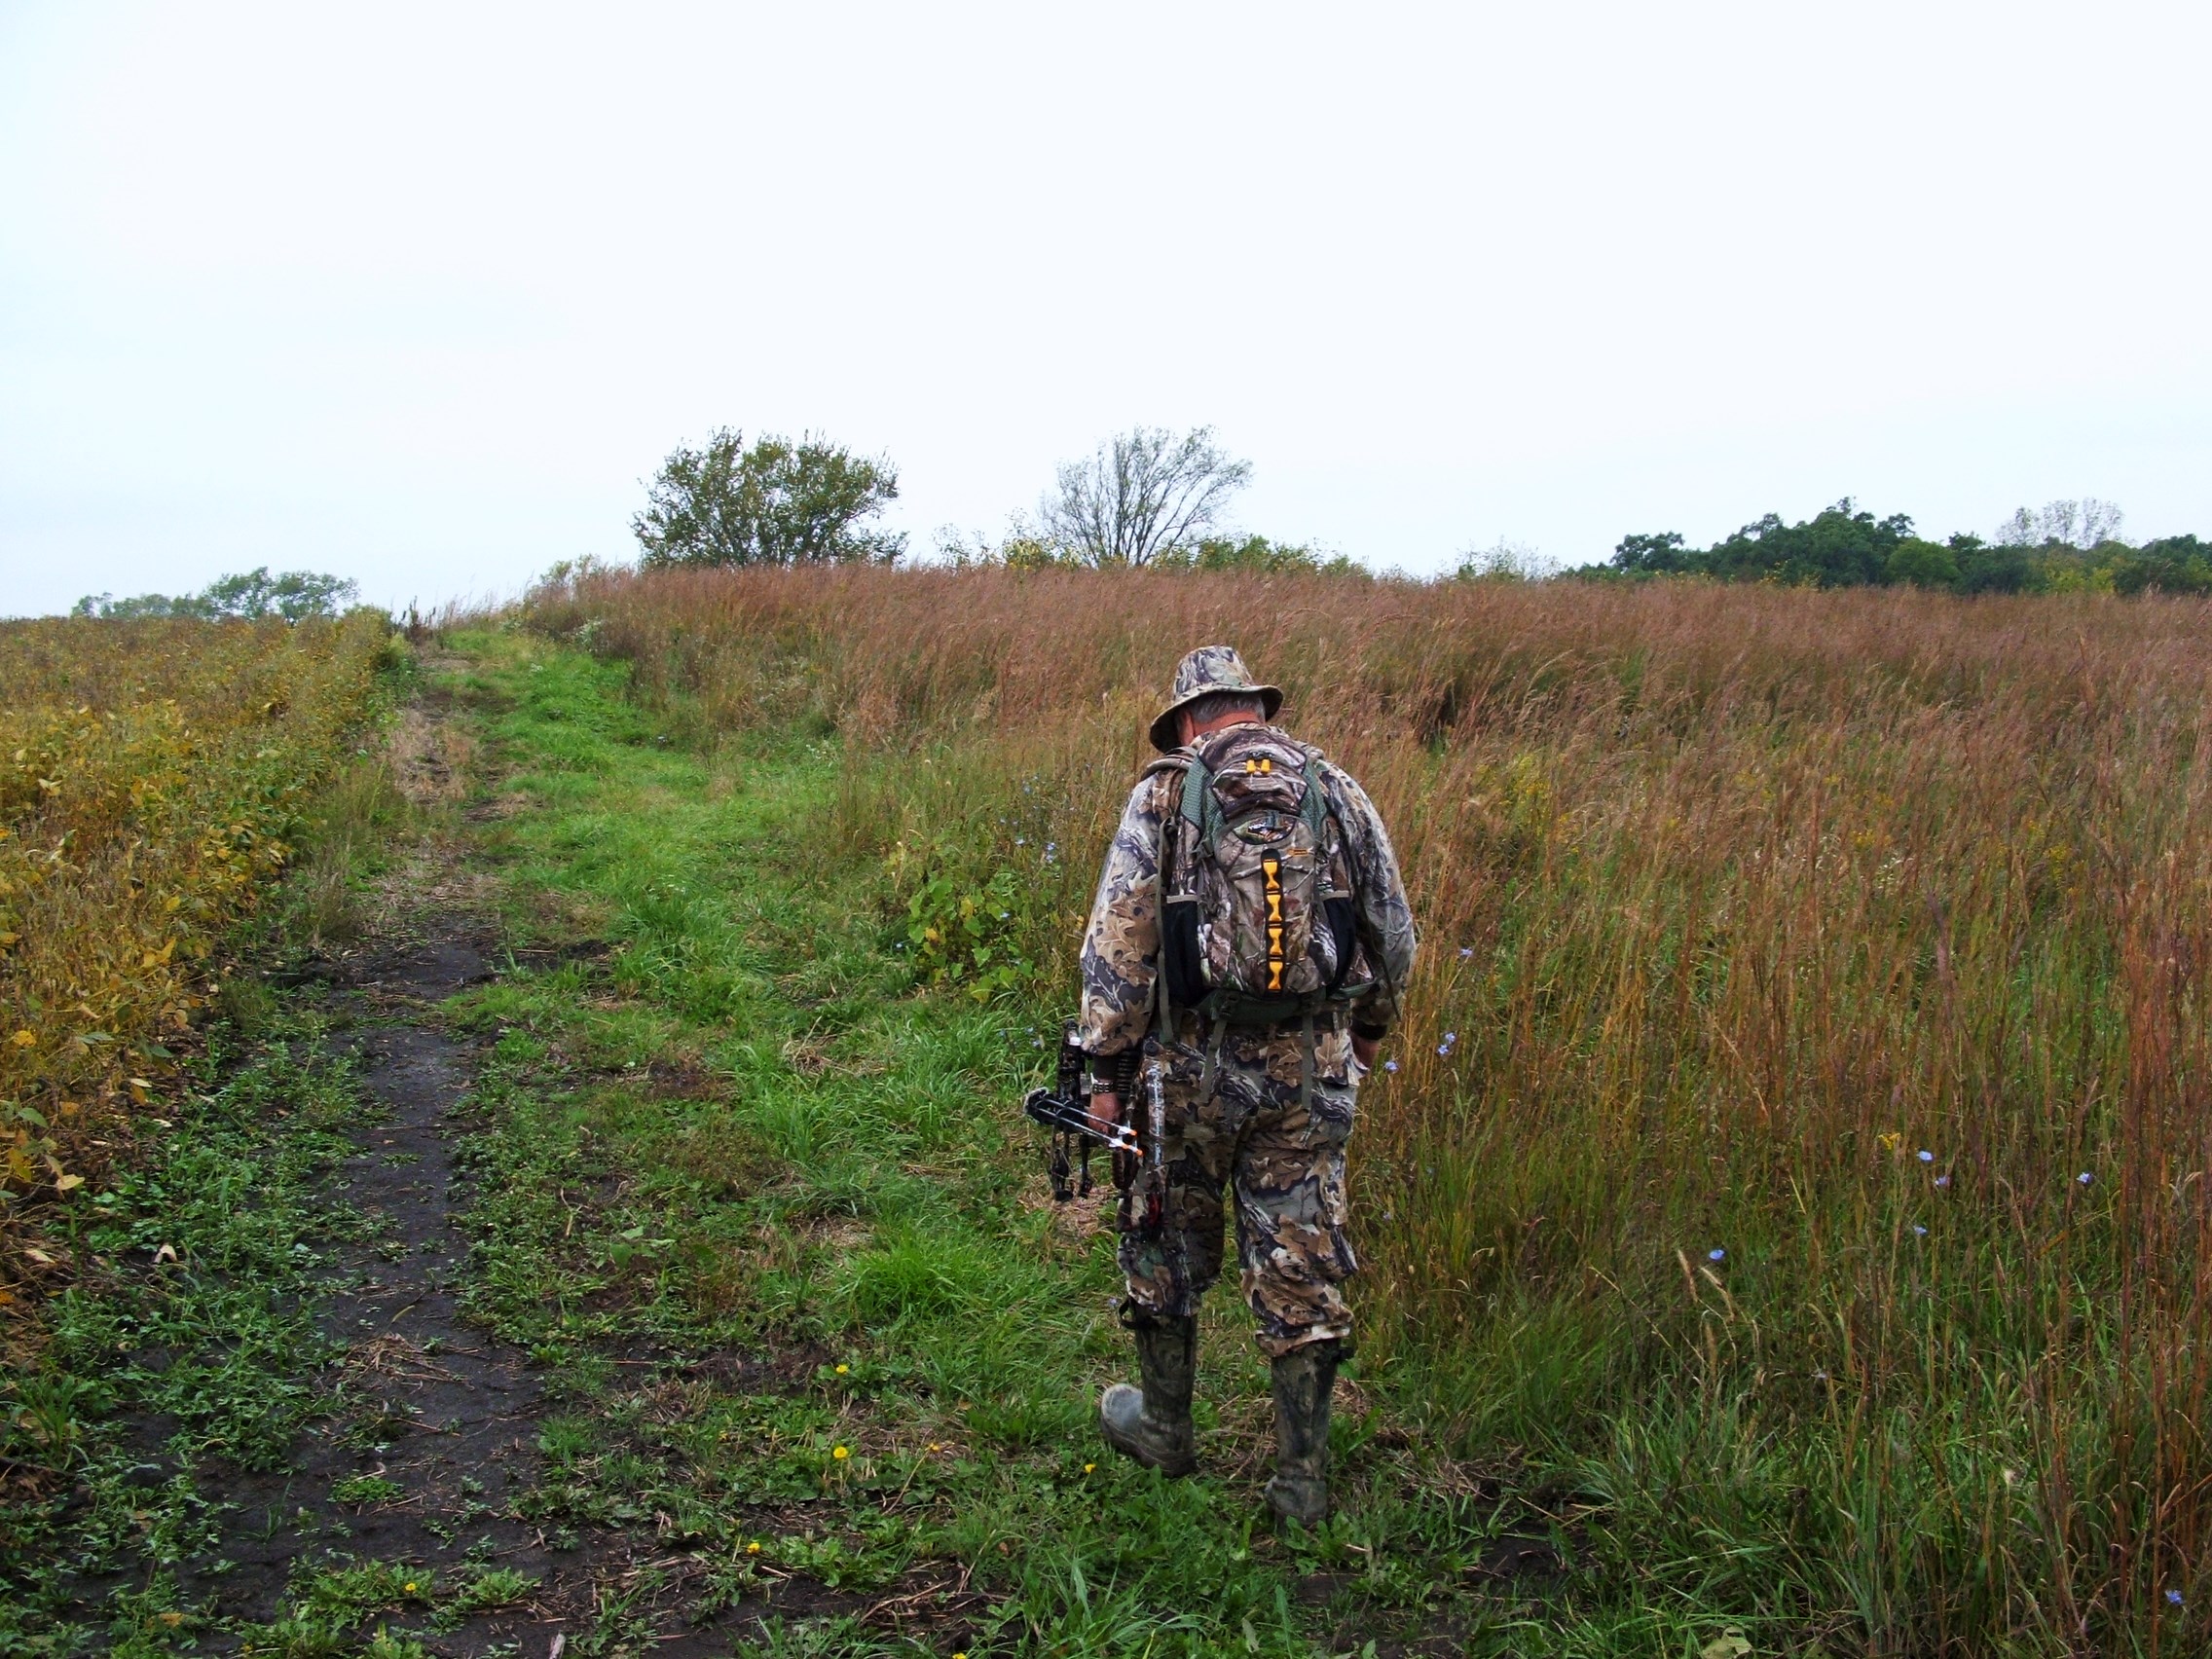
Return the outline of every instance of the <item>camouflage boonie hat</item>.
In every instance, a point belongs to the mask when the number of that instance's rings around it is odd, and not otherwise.
[[[1231,646],[1210,644],[1189,652],[1177,666],[1170,702],[1152,723],[1148,733],[1155,748],[1167,754],[1179,747],[1176,717],[1190,702],[1215,692],[1241,692],[1259,697],[1266,719],[1272,721],[1283,699],[1279,687],[1256,682],[1237,652]]]

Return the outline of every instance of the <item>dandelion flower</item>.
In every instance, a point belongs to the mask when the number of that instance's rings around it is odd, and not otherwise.
[[[1709,1261],[1716,1263],[1724,1260],[1726,1253],[1725,1248],[1715,1247],[1708,1252]]]
[[[757,1555],[761,1553],[762,1545],[756,1540],[748,1543],[746,1547],[747,1555]]]
[[[1921,1149],[1917,1154],[1918,1161],[1924,1163],[1934,1162],[1934,1153],[1927,1149]]]
[[[847,1375],[849,1371],[849,1365],[844,1363],[839,1363],[834,1368],[834,1374],[840,1376]]]
[[[409,1594],[413,1594],[417,1592],[418,1587],[416,1582],[409,1581],[404,1584],[403,1589],[404,1593]]]
[[[833,1448],[832,1453],[832,1457],[840,1462],[849,1458],[850,1451],[848,1447],[840,1445]]]
[[[1086,1463],[1084,1466],[1084,1473],[1088,1474],[1094,1472],[1096,1466],[1095,1463]]]

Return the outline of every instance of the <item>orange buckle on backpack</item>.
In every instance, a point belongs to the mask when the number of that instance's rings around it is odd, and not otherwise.
[[[1268,992],[1281,992],[1284,968],[1282,941],[1284,930],[1281,911],[1280,860],[1270,854],[1262,860],[1268,909]]]

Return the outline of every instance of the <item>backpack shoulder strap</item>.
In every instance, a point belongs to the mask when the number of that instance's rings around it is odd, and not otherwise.
[[[1164,898],[1174,884],[1170,872],[1172,854],[1177,838],[1177,820],[1194,813],[1194,788],[1201,800],[1210,777],[1201,763],[1186,753],[1177,753],[1149,761],[1139,776],[1147,779],[1180,772],[1185,776],[1177,793],[1178,809],[1174,817],[1161,822],[1158,858],[1161,892]],[[1200,827],[1200,819],[1194,816],[1191,821],[1195,829]]]
[[[1202,833],[1213,776],[1203,761],[1194,756],[1188,761],[1181,796],[1180,815],[1194,830]]]

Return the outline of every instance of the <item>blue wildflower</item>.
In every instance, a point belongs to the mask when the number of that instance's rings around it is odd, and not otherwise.
[[[2078,1183],[2084,1186],[2089,1185],[2093,1179],[2090,1171],[2083,1171],[2076,1178]]]
[[[1925,1236],[1928,1231],[1927,1227],[1923,1225],[1915,1224],[1913,1230],[1916,1235]]]
[[[1717,1263],[1725,1259],[1726,1252],[1724,1248],[1715,1247],[1708,1252],[1709,1261]]]
[[[1951,1181],[1951,1176],[1947,1173],[1935,1177],[1934,1185],[1938,1188],[1947,1188]]]
[[[1396,1073],[1399,1068],[1398,1063],[1394,1058],[1383,1062],[1384,1071],[1390,1073]]]
[[[1470,960],[1474,953],[1473,947],[1469,946],[1459,947],[1458,954],[1459,960]]]
[[[2177,1606],[2184,1604],[2184,1598],[2181,1592],[2170,1588],[2164,1591],[2165,1599],[2169,1604]]]
[[[1931,1163],[1935,1158],[1933,1152],[1923,1148],[1917,1154],[1918,1161],[1924,1163]]]

